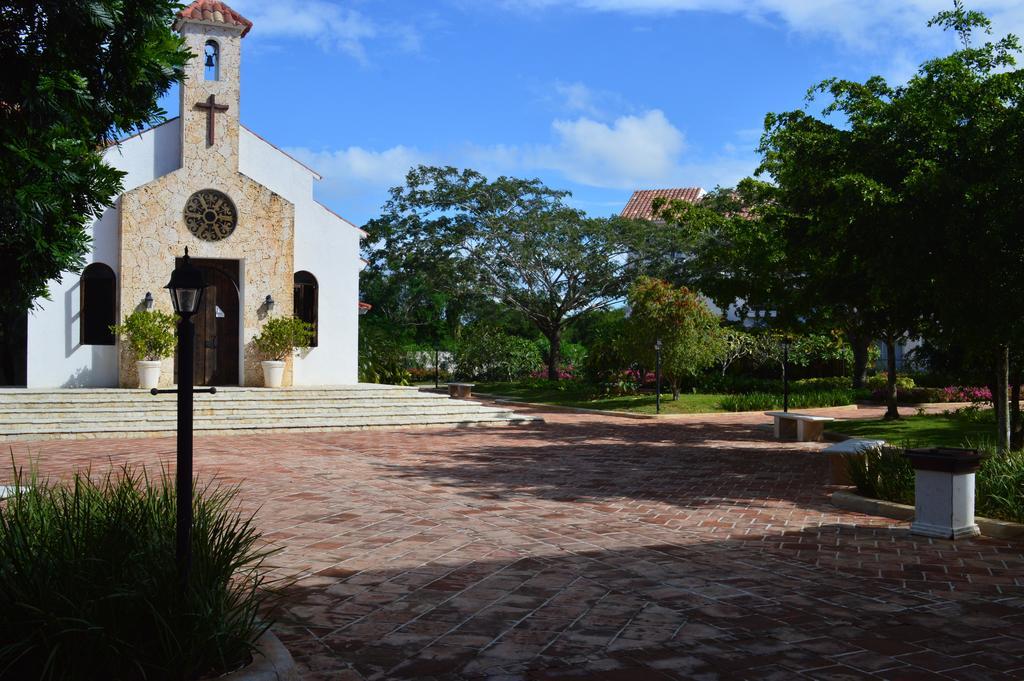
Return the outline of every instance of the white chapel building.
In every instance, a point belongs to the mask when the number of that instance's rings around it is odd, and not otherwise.
[[[137,309],[153,308],[172,312],[165,284],[186,247],[194,263],[204,271],[208,284],[202,309],[196,315],[196,385],[262,385],[262,371],[250,342],[268,317],[295,315],[315,324],[315,345],[289,361],[284,385],[356,384],[357,378],[358,276],[363,264],[358,253],[364,232],[313,199],[313,183],[321,176],[239,123],[241,45],[252,23],[217,0],[197,0],[179,12],[175,25],[194,54],[180,88],[180,116],[108,148],[105,161],[126,173],[124,193],[91,226],[92,245],[82,274],[66,273],[60,282],[50,282],[51,300],[38,301],[38,308],[27,316],[24,380],[28,387],[136,387],[135,363],[108,329]],[[173,358],[164,361],[161,382],[169,385],[175,375]]]

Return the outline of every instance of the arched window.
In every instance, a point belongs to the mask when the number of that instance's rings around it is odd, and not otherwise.
[[[114,271],[108,266],[101,263],[93,263],[86,267],[81,276],[80,285],[80,341],[82,345],[115,345],[115,337],[110,328],[115,322],[116,312],[116,281]]]
[[[306,271],[299,271],[294,274],[294,316],[313,325],[314,333],[311,347],[316,347],[318,343],[318,330],[317,326],[318,312],[318,286],[316,278],[310,273]]]
[[[216,41],[210,40],[206,42],[204,52],[204,76],[205,80],[214,81],[219,80],[219,69],[220,65],[219,46]]]

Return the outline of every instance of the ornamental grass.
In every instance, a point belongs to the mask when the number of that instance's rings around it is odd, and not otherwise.
[[[978,448],[985,455],[975,476],[975,511],[978,516],[1024,523],[1024,451],[998,453],[990,446],[986,445]],[[848,472],[859,494],[866,497],[914,505],[915,472],[905,455],[903,447],[885,446],[867,450],[861,455],[848,455],[846,459]]]
[[[0,503],[0,678],[69,680],[102,679],[134,680],[163,679],[183,681],[219,675],[251,662],[255,642],[269,625],[266,615],[276,599],[265,583],[264,564],[271,552],[264,548],[252,518],[237,512],[237,487],[211,482],[194,487],[193,561],[189,583],[183,592],[179,587],[175,557],[176,500],[174,482],[165,471],[154,481],[141,469],[124,466],[96,479],[87,472],[76,473],[69,482],[52,483],[15,469],[15,494]]]
[[[806,390],[791,392],[789,396],[789,409],[823,408],[848,405],[854,402],[855,395],[853,389],[835,389],[831,390],[812,391]],[[777,410],[783,408],[784,397],[782,393],[751,392],[743,394],[727,395],[721,399],[720,406],[723,410],[732,412]]]

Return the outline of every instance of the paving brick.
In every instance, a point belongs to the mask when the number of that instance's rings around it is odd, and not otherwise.
[[[266,541],[277,548],[271,576],[290,580],[275,628],[309,679],[507,679],[834,679],[1023,678],[1024,545],[982,538],[951,542],[910,536],[906,523],[839,510],[829,504],[828,467],[817,443],[772,442],[760,416],[718,415],[651,421],[545,412],[546,423],[501,428],[404,430],[196,438],[195,469],[201,478],[241,484],[241,510],[254,513]],[[65,476],[78,467],[104,471],[108,462],[173,468],[173,439],[15,443],[12,449],[18,463],[34,461],[43,475]],[[865,416],[837,409],[837,416]]]

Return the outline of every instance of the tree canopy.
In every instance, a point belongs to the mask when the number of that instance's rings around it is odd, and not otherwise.
[[[371,277],[428,277],[433,290],[453,299],[483,297],[518,311],[548,339],[550,350],[546,359],[549,377],[557,379],[562,335],[568,324],[590,311],[605,308],[622,299],[630,279],[631,255],[640,226],[632,221],[615,218],[590,218],[563,202],[569,193],[550,189],[537,180],[500,177],[492,181],[474,170],[421,166],[410,170],[404,186],[393,188],[381,216],[366,225],[375,240],[367,252]]]
[[[657,342],[661,344],[661,367],[664,378],[671,387],[674,399],[678,399],[683,379],[697,375],[722,359],[727,347],[727,341],[718,317],[695,293],[684,287],[677,287],[661,280],[649,277],[641,277],[629,288],[628,299],[630,315],[626,323],[630,348],[634,356],[647,367],[655,366]]]
[[[47,281],[60,278],[62,272],[80,270],[90,240],[85,228],[89,220],[107,207],[121,190],[122,173],[103,163],[102,148],[118,136],[153,123],[163,115],[156,101],[180,77],[189,54],[171,26],[179,5],[172,0],[98,0],[87,2],[7,0],[0,3],[0,63],[4,63],[4,76],[0,82],[0,269],[4,274],[0,286],[0,340],[5,340],[12,321],[31,308],[35,299],[48,296]]]

